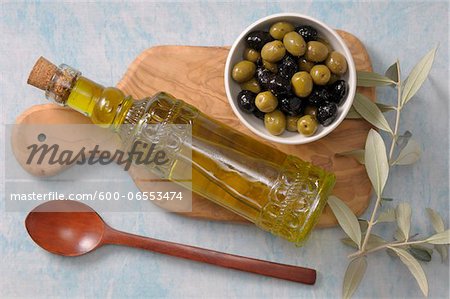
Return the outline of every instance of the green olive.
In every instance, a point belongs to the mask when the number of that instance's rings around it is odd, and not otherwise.
[[[332,52],[331,52],[326,61],[327,66],[333,74],[341,75],[344,74],[347,70],[347,63],[345,58],[341,53],[334,51]]]
[[[284,114],[279,110],[273,110],[275,111],[265,114],[264,119],[264,123],[266,128],[269,132],[270,134],[274,135],[278,135],[282,134],[285,130],[286,126],[286,118]]]
[[[299,97],[306,97],[311,93],[313,86],[313,81],[310,74],[304,71],[299,72],[295,73],[291,79],[291,84],[294,90],[294,93]]]
[[[327,48],[329,53],[330,53],[334,50],[333,49],[327,40],[320,38],[319,38],[316,40],[324,44]]]
[[[232,77],[236,82],[241,83],[245,82],[249,80],[254,76],[256,69],[256,65],[252,62],[245,60],[238,62],[233,68],[232,73]]]
[[[250,48],[246,48],[243,55],[244,59],[252,62],[256,63],[259,58],[260,58],[260,54],[257,50]]]
[[[297,132],[297,124],[299,117],[297,116],[287,116],[286,119],[286,129],[289,131],[293,132]]]
[[[255,103],[256,107],[262,112],[266,113],[271,112],[275,110],[278,104],[278,101],[276,97],[273,93],[269,91],[264,91],[266,92],[261,92],[256,96]]]
[[[314,83],[317,85],[326,85],[329,81],[331,74],[331,73],[327,66],[323,65],[316,65],[311,69],[310,74]]]
[[[287,51],[294,56],[301,56],[305,54],[306,50],[306,44],[302,36],[300,36],[297,32],[293,31],[286,34],[283,39],[283,43]]]
[[[317,108],[313,106],[307,106],[305,109],[304,114],[306,115],[310,115],[314,117],[316,117],[317,113]]]
[[[278,69],[278,67],[276,63],[269,62],[265,60],[262,60],[264,68],[265,68],[272,72],[273,73],[277,73]]]
[[[340,79],[341,78],[337,75],[333,73],[331,73],[329,82],[328,83],[328,84],[332,84],[336,82],[336,81]]]
[[[309,61],[315,62],[319,62],[323,61],[327,58],[328,54],[328,49],[326,45],[320,42],[316,41],[311,41],[307,43],[307,49],[305,54],[305,58]]]
[[[259,84],[255,78],[250,79],[250,80],[240,84],[241,89],[244,90],[248,90],[256,94],[258,94],[261,90]]]
[[[314,134],[317,130],[318,126],[317,120],[313,116],[309,115],[305,115],[299,119],[297,123],[297,128],[299,133],[303,134],[305,136],[310,136]]]
[[[314,65],[314,63],[310,61],[306,60],[307,59],[303,57],[299,59],[299,70],[301,71],[305,71],[309,73],[311,69]]]
[[[271,26],[269,32],[272,37],[277,40],[282,40],[285,35],[286,34],[290,32],[294,31],[294,27],[291,23],[287,22],[277,22]]]
[[[280,61],[285,55],[286,51],[286,50],[282,42],[278,40],[276,40],[265,44],[262,49],[261,54],[262,59],[272,63]]]

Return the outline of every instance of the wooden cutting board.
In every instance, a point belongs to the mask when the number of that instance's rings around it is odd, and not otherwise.
[[[224,88],[223,72],[228,51],[226,47],[162,46],[150,48],[140,54],[130,66],[117,87],[137,99],[151,95],[159,91],[167,91],[176,97],[194,105],[209,116],[228,124],[245,134],[250,135],[262,142],[268,142],[253,134],[239,122],[228,104]],[[371,185],[364,168],[353,159],[336,155],[338,153],[363,148],[367,134],[371,126],[363,120],[345,120],[336,130],[321,140],[305,145],[292,145],[272,144],[286,153],[292,154],[334,172],[337,178],[333,194],[341,198],[358,216],[366,209],[370,201]],[[52,104],[34,106],[24,112],[17,118],[16,123],[25,124],[67,124],[90,123],[88,119],[77,112]],[[248,222],[242,218],[211,202],[193,193],[192,211],[182,215],[212,220]],[[372,71],[370,59],[363,45],[355,36],[343,31],[338,31],[349,47],[354,59],[357,70]],[[319,220],[318,227],[325,227],[335,225],[336,221],[328,206]],[[55,166],[51,169],[30,170],[34,175],[47,174],[55,174],[64,169]],[[361,88],[358,90],[374,100],[375,89]]]

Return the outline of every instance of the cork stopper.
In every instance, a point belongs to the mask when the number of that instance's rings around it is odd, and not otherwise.
[[[81,73],[74,69],[66,65],[61,65],[58,67],[43,57],[40,57],[35,64],[30,73],[27,83],[45,91],[47,98],[60,104],[64,105],[67,100],[76,80]]]
[[[36,62],[28,77],[27,83],[36,87],[43,90],[47,90],[53,77],[57,72],[57,66],[52,63],[43,57],[40,57]]]

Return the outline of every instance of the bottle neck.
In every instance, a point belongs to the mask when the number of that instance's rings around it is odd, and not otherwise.
[[[85,77],[81,76],[80,72],[66,65],[59,66],[46,91],[47,98],[61,105],[69,107],[81,113],[90,118],[93,123],[103,127],[111,127],[115,129],[124,122],[126,116],[133,103],[133,99],[129,96],[125,96],[121,90],[113,87],[105,87],[92,81]]]
[[[80,75],[76,80],[65,103],[65,105],[89,117],[93,123],[103,127],[111,127],[116,128],[124,122],[127,113],[133,103],[133,99],[124,95],[122,91],[114,87],[104,87]]]

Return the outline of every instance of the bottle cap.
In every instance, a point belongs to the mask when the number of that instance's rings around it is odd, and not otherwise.
[[[29,75],[27,83],[45,91],[47,98],[60,104],[64,105],[76,80],[81,73],[74,69],[66,65],[61,65],[58,67],[43,57],[39,57]]]
[[[47,89],[51,82],[53,77],[57,71],[57,66],[52,63],[43,57],[40,57],[36,62],[28,77],[27,83],[36,87],[43,90],[47,90]]]

